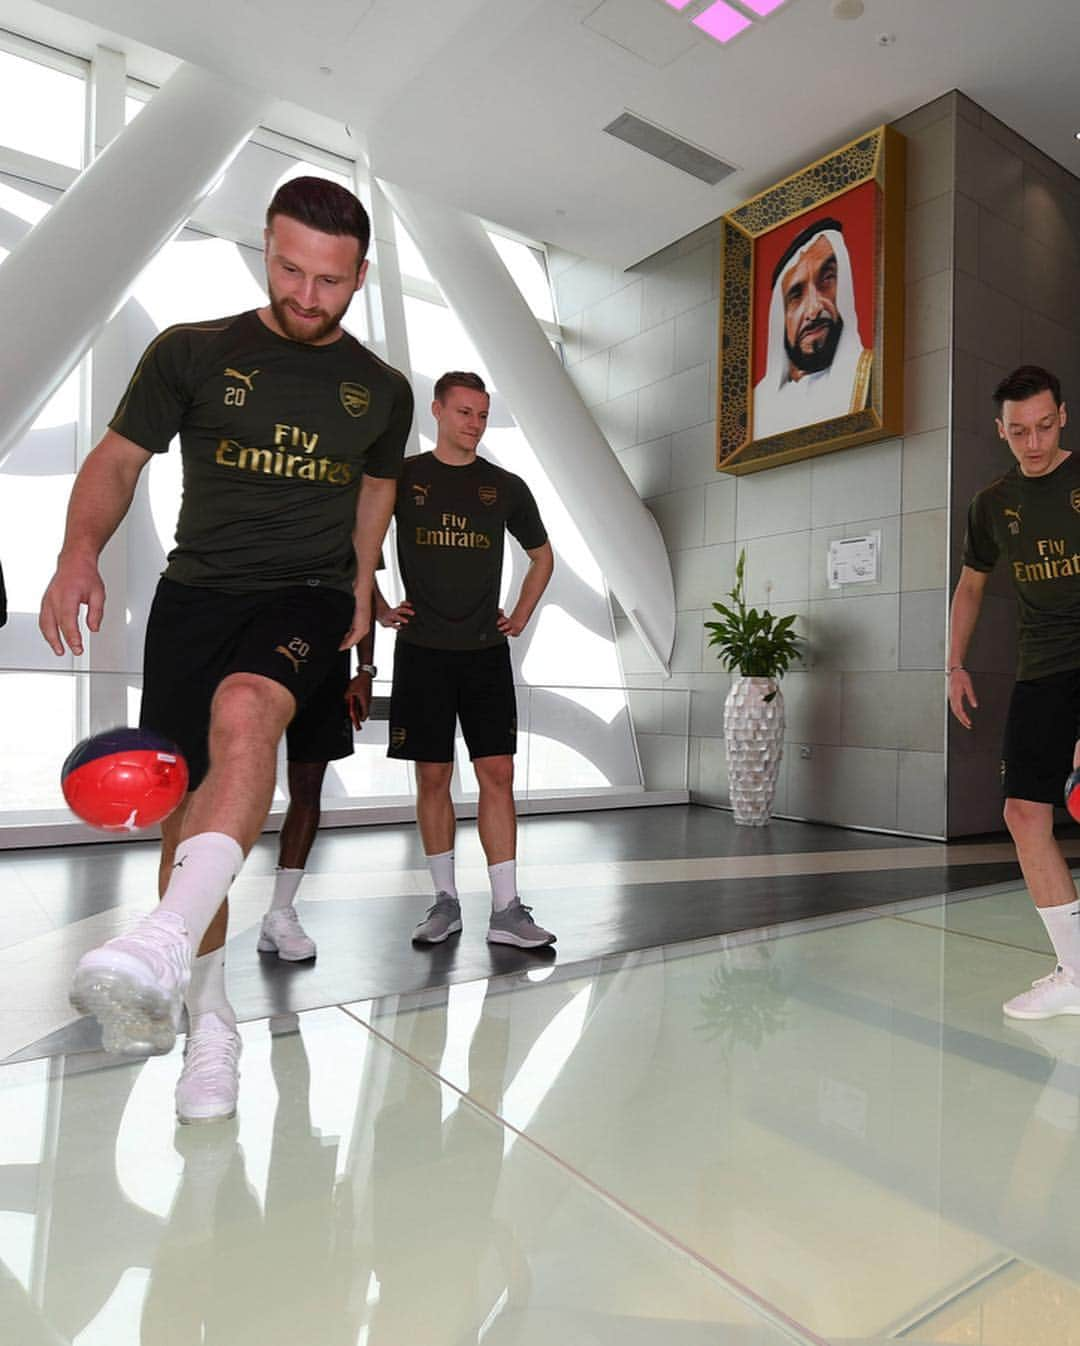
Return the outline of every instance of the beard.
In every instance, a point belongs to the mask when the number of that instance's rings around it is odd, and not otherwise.
[[[337,312],[318,310],[318,321],[303,322],[289,306],[287,301],[274,294],[271,289],[269,296],[271,310],[281,330],[292,340],[305,344],[316,344],[337,328],[348,307],[348,303]]]
[[[839,317],[826,320],[827,326],[822,325],[821,333],[814,333],[819,341],[815,348],[808,351],[802,349],[799,343],[791,344],[785,334],[784,345],[790,364],[805,374],[817,373],[831,367],[843,329],[843,319]]]

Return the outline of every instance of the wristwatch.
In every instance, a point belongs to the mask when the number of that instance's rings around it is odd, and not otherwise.
[[[373,679],[377,677],[378,670],[376,666],[372,664],[359,664],[357,672],[367,674]]]

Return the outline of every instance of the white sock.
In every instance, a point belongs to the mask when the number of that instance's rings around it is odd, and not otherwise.
[[[445,893],[455,899],[459,898],[455,878],[455,853],[452,849],[446,852],[426,856],[434,887],[435,893]]]
[[[293,905],[299,885],[305,874],[305,869],[291,869],[278,867],[275,871],[275,876],[273,894],[269,911],[280,910]]]
[[[495,911],[505,910],[517,896],[516,869],[516,860],[509,860],[488,867],[488,871],[492,894],[492,906]]]
[[[225,983],[225,946],[193,959],[191,978],[185,997],[189,1020],[189,1030],[194,1031],[201,1016],[210,1013],[215,1014],[232,1028],[236,1026],[235,1013],[227,998]]]
[[[1074,979],[1080,981],[1080,899],[1058,906],[1038,909],[1056,954],[1059,964],[1070,972]]]
[[[208,832],[195,835],[179,843],[174,864],[160,909],[174,912],[183,919],[187,928],[193,955],[197,953],[202,938],[226,896],[233,880],[243,864],[244,854],[239,844],[229,835],[217,832]]]

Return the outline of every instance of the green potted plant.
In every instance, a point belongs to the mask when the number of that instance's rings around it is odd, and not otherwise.
[[[798,656],[800,637],[794,632],[795,614],[778,618],[766,609],[748,607],[745,600],[745,548],[736,563],[734,588],[728,593],[729,603],[712,604],[720,619],[703,623],[726,671],[738,671],[725,702],[725,737],[731,798],[736,824],[763,825],[769,821],[783,747],[784,709],[778,681]]]

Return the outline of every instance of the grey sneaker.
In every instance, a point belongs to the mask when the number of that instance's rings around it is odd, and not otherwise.
[[[486,942],[508,944],[523,948],[533,948],[553,944],[556,940],[556,936],[538,925],[531,918],[531,907],[522,904],[520,898],[516,898],[502,911],[491,910]]]
[[[461,931],[462,926],[459,900],[444,892],[436,893],[436,900],[429,909],[425,919],[417,925],[412,936],[414,942],[433,944],[443,942],[449,935]]]

